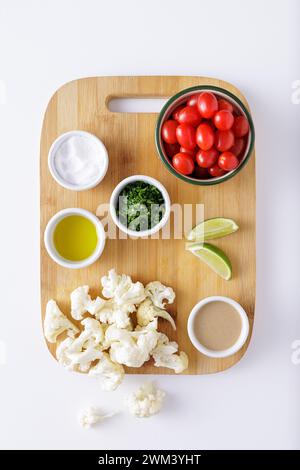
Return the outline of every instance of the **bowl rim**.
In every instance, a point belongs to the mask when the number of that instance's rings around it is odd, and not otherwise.
[[[117,184],[112,193],[110,199],[109,207],[111,216],[116,226],[123,232],[132,237],[142,238],[157,233],[167,222],[170,216],[170,212],[171,206],[170,198],[168,192],[161,182],[156,179],[152,177],[145,175],[137,174],[139,175],[132,175],[123,179]],[[157,187],[161,193],[164,199],[165,205],[165,212],[160,222],[153,227],[147,230],[141,231],[136,231],[129,229],[121,223],[117,215],[116,210],[116,201],[122,189],[129,184],[138,181],[143,181]]]
[[[109,163],[108,153],[106,148],[104,144],[100,138],[93,134],[83,130],[75,129],[70,131],[65,132],[57,136],[57,137],[52,143],[49,150],[48,155],[48,167],[51,174],[54,180],[61,186],[66,189],[73,191],[82,191],[92,189],[98,185],[104,178],[107,172]],[[91,140],[98,146],[99,152],[103,156],[103,160],[104,164],[102,169],[99,171],[98,175],[94,180],[89,183],[83,184],[74,184],[70,183],[63,178],[59,173],[56,168],[54,160],[55,160],[55,155],[58,148],[63,142],[73,136],[81,136]]]
[[[44,233],[44,242],[46,250],[49,256],[60,266],[72,269],[80,269],[89,266],[99,259],[104,249],[106,241],[106,236],[102,222],[98,218],[98,217],[88,210],[79,208],[67,208],[57,212],[51,217],[46,226]],[[65,218],[73,215],[80,215],[91,221],[94,225],[97,231],[98,241],[97,245],[93,253],[86,259],[79,261],[68,260],[62,257],[57,251],[53,243],[53,235],[55,228],[60,221]]]
[[[255,133],[253,121],[250,112],[241,100],[236,95],[224,88],[211,85],[195,85],[195,86],[183,89],[171,97],[170,97],[161,110],[158,117],[155,129],[155,141],[156,147],[159,157],[167,168],[173,175],[182,180],[193,185],[208,186],[219,184],[224,182],[230,179],[240,172],[242,169],[248,162],[253,152],[255,139]],[[250,129],[250,141],[248,151],[240,165],[234,170],[218,178],[213,178],[206,180],[199,180],[190,178],[177,172],[165,156],[160,143],[160,130],[164,116],[172,104],[179,98],[184,96],[185,94],[205,90],[225,94],[239,105],[245,114],[248,120]]]
[[[224,296],[210,296],[201,300],[194,306],[189,315],[187,325],[188,335],[194,347],[200,352],[208,357],[217,358],[224,358],[232,355],[238,352],[244,345],[249,335],[250,326],[248,317],[243,307],[238,302],[231,298]],[[230,347],[224,350],[212,350],[204,346],[199,340],[195,334],[194,329],[194,320],[201,308],[207,304],[216,301],[224,302],[235,308],[241,319],[241,332],[236,342]]]

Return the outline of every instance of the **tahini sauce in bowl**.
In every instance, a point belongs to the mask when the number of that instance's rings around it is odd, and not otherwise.
[[[227,357],[237,352],[244,344],[247,339],[249,332],[249,323],[247,315],[242,306],[232,299],[225,297],[215,296],[204,299],[195,305],[189,317],[188,324],[188,333],[192,343],[200,352],[210,357]]]

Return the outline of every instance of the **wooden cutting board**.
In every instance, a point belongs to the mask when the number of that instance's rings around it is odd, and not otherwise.
[[[169,309],[176,319],[177,327],[176,334],[166,322],[160,322],[160,329],[179,343],[180,349],[187,352],[190,362],[186,374],[201,374],[218,372],[227,369],[240,360],[247,348],[248,343],[237,354],[225,359],[211,359],[197,352],[190,342],[187,333],[187,318],[193,306],[202,298],[212,295],[223,295],[231,297],[241,303],[249,316],[251,333],[253,324],[255,304],[255,223],[255,157],[254,152],[247,165],[237,176],[222,184],[204,187],[190,185],[173,176],[158,158],[154,141],[154,131],[157,118],[157,113],[122,113],[110,112],[107,106],[110,99],[117,97],[168,97],[187,87],[198,85],[212,85],[222,87],[233,93],[247,106],[247,102],[239,90],[232,85],[221,80],[199,77],[154,76],[150,77],[98,77],[75,80],[64,85],[53,95],[46,109],[41,138],[40,185],[41,228],[41,306],[44,319],[46,301],[52,298],[56,300],[63,311],[68,315],[70,308],[69,294],[73,289],[83,284],[90,284],[93,296],[100,293],[100,279],[112,266],[120,273],[125,273],[144,283],[156,280],[173,287],[176,293],[176,303]],[[205,265],[184,249],[184,240],[108,240],[103,254],[95,264],[85,269],[73,270],[61,267],[51,260],[44,247],[43,236],[47,222],[58,210],[70,207],[81,207],[96,213],[99,205],[108,202],[112,191],[118,182],[131,174],[146,174],[158,179],[168,190],[172,203],[189,204],[204,204],[205,218],[220,216],[233,218],[240,227],[239,232],[214,242],[229,255],[233,266],[233,279],[227,282],[221,279]],[[86,130],[96,135],[104,142],[109,154],[109,167],[106,177],[95,189],[77,193],[60,187],[50,175],[47,165],[47,154],[52,143],[61,133],[76,129]],[[156,368],[150,362],[140,369],[128,369],[128,373],[153,373],[157,374],[174,373],[168,369]],[[48,344],[49,351],[54,355],[56,346]]]

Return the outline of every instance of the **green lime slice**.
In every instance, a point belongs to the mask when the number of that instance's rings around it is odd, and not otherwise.
[[[195,242],[199,241],[210,240],[220,238],[233,233],[238,230],[238,226],[232,219],[224,218],[212,218],[204,221],[199,224],[191,230],[187,236],[187,240]]]
[[[189,245],[187,249],[192,253],[199,258],[204,262],[214,271],[225,280],[230,280],[232,275],[232,268],[231,263],[227,255],[219,248],[207,243],[194,243]]]

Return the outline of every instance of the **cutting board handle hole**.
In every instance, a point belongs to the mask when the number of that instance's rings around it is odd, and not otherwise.
[[[158,113],[166,102],[168,98],[155,97],[147,98],[143,97],[139,98],[138,97],[130,98],[115,97],[111,97],[107,103],[108,110],[112,112],[121,113]]]

